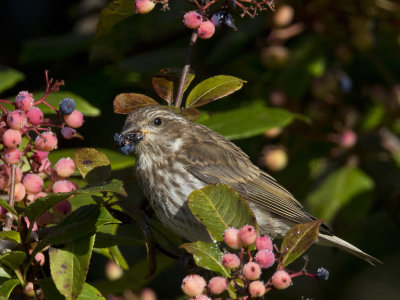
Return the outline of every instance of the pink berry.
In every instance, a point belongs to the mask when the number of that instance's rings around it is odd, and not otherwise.
[[[17,108],[24,111],[28,111],[32,106],[34,101],[34,99],[32,94],[26,91],[22,91],[18,93],[18,94],[15,101],[16,105]]]
[[[149,0],[136,0],[135,3],[136,12],[140,14],[145,14],[149,12],[155,7],[155,3],[153,1]]]
[[[265,294],[266,290],[264,283],[261,281],[258,280],[256,281],[251,282],[248,289],[251,297],[254,298],[261,297]]]
[[[243,245],[247,247],[253,244],[254,244],[255,241],[257,237],[257,233],[254,227],[250,225],[246,225],[242,227],[239,232],[240,239]]]
[[[202,277],[198,275],[187,275],[183,280],[181,288],[184,293],[189,296],[194,297],[199,295],[202,294],[202,293],[206,286],[206,282],[203,277]]]
[[[30,222],[28,218],[29,217],[24,217],[24,221],[25,221],[27,227],[29,228],[30,226]],[[33,224],[32,231],[36,231],[38,228],[36,222]]]
[[[34,125],[38,125],[42,123],[44,118],[44,116],[42,112],[39,108],[35,107],[33,107],[27,112],[26,117],[27,115],[27,120],[30,124]]]
[[[254,262],[250,262],[246,264],[245,264],[243,268],[243,275],[249,280],[256,280],[260,277],[261,273],[261,266]]]
[[[68,140],[74,138],[76,133],[76,130],[72,128],[68,127],[65,127],[61,129],[61,133],[64,138]]]
[[[230,269],[235,269],[239,267],[240,263],[240,258],[235,254],[230,253],[226,253],[222,258],[222,264],[226,267]]]
[[[3,143],[5,147],[10,148],[17,148],[21,142],[22,136],[21,138],[21,133],[17,130],[11,129],[9,129],[5,131],[3,135]]]
[[[4,207],[0,206],[0,219],[1,219],[6,216],[7,211]]]
[[[275,272],[272,277],[271,280],[272,285],[277,289],[285,289],[290,286],[292,281],[290,275],[285,271],[281,270],[276,272]]]
[[[27,118],[25,114],[22,110],[13,110],[15,111],[10,111],[7,115],[7,123],[11,129],[15,129],[18,130],[25,126],[26,122],[27,122]]]
[[[58,141],[56,136],[53,132],[49,131],[48,132],[44,132],[37,136],[34,143],[37,150],[42,151],[50,151],[54,150],[57,146]]]
[[[229,228],[225,230],[224,235],[224,241],[227,245],[233,249],[239,249],[242,247],[242,243],[240,239],[239,230],[235,228]]]
[[[197,35],[198,33],[199,38],[204,39],[208,39],[212,37],[215,31],[215,26],[211,21],[207,20],[208,21],[203,21],[200,25],[197,30]]]
[[[348,131],[343,132],[340,137],[339,144],[344,148],[352,148],[357,142],[357,135],[354,131],[350,130],[346,130]]]
[[[1,173],[3,173],[7,178],[7,183],[8,181],[8,180],[11,176],[11,167],[6,164],[2,164],[0,167]],[[23,174],[22,175],[22,170],[18,167],[16,168],[15,183],[17,183],[21,182]]]
[[[268,250],[261,250],[257,252],[255,256],[255,261],[263,268],[267,268],[271,267],[274,263],[275,261],[275,257],[274,253]]]
[[[22,155],[21,151],[15,148],[7,148],[5,149],[4,150],[4,160],[6,163],[11,165],[19,163]]]
[[[75,170],[75,164],[73,160],[69,158],[62,158],[55,164],[54,169],[59,177],[68,177],[72,175]]]
[[[22,182],[25,188],[28,193],[36,194],[42,191],[43,186],[44,184],[43,179],[39,176],[35,174],[28,174],[23,178]]]
[[[76,110],[74,110],[71,114],[65,115],[64,116],[64,120],[67,126],[74,128],[78,128],[82,126],[84,121],[83,116],[83,115],[80,111]]]
[[[207,295],[203,294],[200,294],[202,295],[199,295],[193,298],[193,300],[211,300],[211,297],[210,299]]]
[[[35,193],[34,200],[35,200],[39,198],[46,197],[47,195],[48,194],[44,192],[40,192],[36,194]]]
[[[190,11],[186,13],[183,18],[183,21],[186,26],[191,29],[195,29],[199,27],[201,24],[203,20],[201,15],[198,12],[194,11]]]
[[[122,277],[124,273],[123,269],[113,261],[110,260],[106,262],[105,268],[105,274],[107,278],[107,279],[112,280],[110,281],[116,280]]]
[[[16,202],[20,202],[21,201],[25,198],[26,192],[24,185],[22,183],[18,183],[15,185],[14,194],[14,199]]]
[[[157,300],[157,296],[155,292],[150,288],[146,288],[141,291],[140,298],[138,299],[143,300]]]
[[[45,227],[47,225],[52,223],[53,221],[53,214],[51,212],[47,211],[39,217],[36,221],[38,226],[41,227]]]
[[[71,207],[72,208],[70,203],[68,200],[64,200],[60,202],[53,206],[53,210],[55,215],[60,216],[64,216],[68,215],[71,211]]]
[[[255,243],[256,249],[259,250],[267,250],[272,251],[273,249],[273,245],[271,239],[267,236],[262,235],[258,237],[257,236]]]
[[[49,152],[44,151],[40,151],[36,150],[36,152],[35,150],[32,156],[32,159],[38,162],[40,162],[47,158],[49,153]]]
[[[219,277],[215,277],[211,278],[208,284],[208,286],[210,290],[211,293],[215,295],[218,295],[224,292],[228,287],[228,283],[226,279],[226,278],[218,276]]]
[[[35,256],[35,260],[39,263],[40,266],[43,266],[45,263],[45,257],[43,253],[42,252],[38,252]]]
[[[55,193],[63,193],[70,192],[76,190],[76,186],[70,181],[66,180],[63,180],[55,182],[52,188],[52,192]]]

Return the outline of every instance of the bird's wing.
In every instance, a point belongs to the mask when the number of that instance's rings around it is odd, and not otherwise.
[[[305,223],[315,220],[315,218],[303,210],[302,205],[287,190],[277,183],[275,179],[261,170],[250,161],[248,157],[242,150],[232,143],[226,140],[221,136],[213,132],[209,133],[207,128],[205,131],[201,140],[193,140],[190,144],[186,144],[176,155],[178,160],[183,163],[185,169],[194,176],[199,179],[208,184],[212,184],[221,183],[229,185],[245,198],[263,208],[277,215],[288,219],[296,223]],[[321,228],[323,232],[330,233],[331,231],[325,224]]]

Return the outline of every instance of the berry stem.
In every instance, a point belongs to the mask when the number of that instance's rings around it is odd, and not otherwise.
[[[12,165],[11,168],[11,172],[10,185],[9,190],[10,188],[9,197],[9,205],[12,207],[14,207],[14,200],[15,186],[15,182],[16,170],[17,166],[16,165]],[[3,228],[3,231],[10,231],[13,219],[13,214],[12,216],[11,212],[7,212],[6,217],[5,224]]]
[[[184,89],[186,83],[187,75],[190,69],[190,61],[193,47],[196,42],[198,36],[196,30],[194,30],[191,36],[191,37],[188,50],[184,67],[182,72],[178,89],[175,102],[175,107],[179,108],[180,107],[181,107]]]

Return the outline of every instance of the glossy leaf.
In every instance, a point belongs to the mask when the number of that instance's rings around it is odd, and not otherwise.
[[[25,253],[21,251],[11,251],[13,252],[8,252],[2,255],[0,255],[0,264],[2,264],[12,269],[12,270],[16,270],[22,263],[25,258]]]
[[[0,297],[5,297],[5,299],[10,299],[10,295],[14,288],[20,283],[18,279],[10,279],[1,284],[0,287]]]
[[[233,93],[241,88],[246,81],[233,76],[222,75],[218,75],[207,79],[203,81],[193,88],[189,94],[186,100],[186,107],[196,107],[204,105],[208,103],[219,99]]]
[[[117,95],[114,99],[113,105],[114,109],[114,112],[120,114],[128,114],[134,110],[143,107],[151,105],[159,105],[159,103],[152,98],[142,94],[132,93],[124,93]]]
[[[0,68],[0,93],[1,93],[6,90],[11,88],[17,84],[19,82],[25,79],[25,78],[24,74],[14,69],[10,68]]]
[[[228,278],[230,277],[230,270],[222,265],[222,257],[224,253],[222,252],[216,243],[206,243],[201,241],[197,241],[199,242],[185,243],[179,247],[194,255],[193,256],[194,260],[196,264],[200,267],[210,270]]]
[[[294,116],[293,114],[283,109],[277,108],[268,108],[259,103],[255,103],[255,104],[228,111],[220,112],[215,113],[208,118],[203,118],[201,123],[211,129],[223,135],[230,140],[237,139],[247,138],[259,135],[272,128],[281,128],[289,124],[293,120]]]
[[[109,182],[92,185],[67,193],[49,194],[45,197],[39,198],[30,204],[25,210],[25,214],[28,218],[32,224],[38,217],[58,203],[72,195],[79,194],[84,194],[97,195],[104,192],[111,192],[119,194],[123,196],[127,196],[125,189],[124,189],[122,181],[114,179]]]
[[[86,236],[76,239],[63,248],[50,248],[49,251],[50,265],[51,275],[56,286],[60,293],[68,299],[76,299],[80,294],[83,288],[85,281],[91,256],[95,237],[96,236],[92,235],[90,236]]]
[[[317,240],[319,233],[319,228],[323,221],[321,220],[316,220],[311,222],[302,224],[297,224],[286,232],[285,236],[282,242],[280,251],[283,253],[282,264],[286,266],[293,262],[299,257]]]
[[[350,166],[346,166],[339,169],[326,178],[314,192],[308,196],[307,202],[312,213],[316,216],[329,222],[341,208],[352,200],[356,195],[370,191],[374,188],[374,182],[370,177],[357,167]]]
[[[175,99],[176,94],[179,86],[180,78],[182,73],[182,69],[176,68],[164,68],[159,71],[152,79],[153,88],[160,97],[168,103],[168,105],[172,105]],[[184,90],[185,91],[195,77],[193,73],[189,72],[187,75]]]
[[[15,209],[9,205],[8,201],[5,200],[0,198],[0,206],[1,206],[8,210],[7,211],[11,212],[14,216],[17,216],[18,215]]]
[[[107,7],[102,10],[100,14],[98,23],[97,28],[96,38],[106,33],[115,25],[121,21],[135,14],[135,7],[133,1],[129,0],[115,0],[109,3]]]
[[[58,300],[65,300],[65,297],[60,294],[51,278],[44,278],[39,281],[40,288],[42,289],[45,296],[45,299]],[[88,284],[89,283],[84,283],[83,288],[80,294],[76,299],[77,300],[105,300],[104,296],[94,287],[93,286]]]
[[[193,191],[188,198],[188,206],[193,214],[201,223],[205,225],[213,240],[218,241],[222,241],[224,232],[227,228],[232,227],[240,228],[247,224],[255,226],[257,228],[256,218],[246,202],[238,193],[228,186],[223,184],[219,184],[215,185],[210,185],[198,190]]]
[[[18,232],[11,230],[9,231],[1,231],[0,234],[0,240],[6,240],[11,241],[16,243],[20,243],[20,234]]]
[[[107,156],[101,152],[93,148],[82,148],[74,151],[74,161],[77,168],[81,174],[84,179],[89,183],[95,183],[107,180],[111,173],[111,164]]]

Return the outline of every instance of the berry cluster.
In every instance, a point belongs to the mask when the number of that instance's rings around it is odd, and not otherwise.
[[[240,229],[234,228],[227,229],[224,234],[224,243],[231,249],[235,250],[235,253],[226,251],[222,258],[221,262],[224,266],[232,271],[232,275],[229,279],[219,276],[213,277],[207,282],[202,276],[194,274],[186,276],[183,280],[182,285],[182,290],[187,296],[192,297],[197,300],[208,299],[213,296],[220,295],[226,291],[229,286],[234,287],[243,297],[258,298],[263,297],[267,292],[273,289],[280,290],[288,288],[292,283],[292,278],[302,275],[310,276],[322,280],[327,280],[329,276],[329,272],[323,268],[319,268],[316,274],[307,273],[304,269],[299,272],[293,272],[286,270],[281,263],[282,255],[274,245],[269,237],[262,235],[258,235],[254,227],[250,225],[246,225]],[[277,261],[278,265],[277,269],[266,281],[262,280],[263,271],[273,266]],[[220,299],[221,295],[216,298]]]

